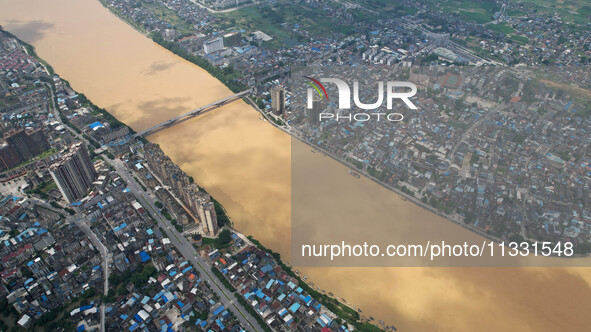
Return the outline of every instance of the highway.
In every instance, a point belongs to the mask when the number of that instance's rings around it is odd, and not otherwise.
[[[159,213],[155,204],[155,200],[154,196],[143,191],[131,174],[129,170],[123,161],[117,159],[110,162],[118,173],[127,184],[128,187],[148,213],[154,217],[173,244],[186,260],[190,262],[199,273],[202,280],[206,281],[212,290],[217,293],[224,307],[232,311],[244,328],[250,331],[262,331],[263,329],[254,318],[242,308],[240,304],[236,304],[236,300],[232,292],[217,280],[210,271],[211,265],[196,252],[192,244],[181,234],[176,229],[170,222]]]

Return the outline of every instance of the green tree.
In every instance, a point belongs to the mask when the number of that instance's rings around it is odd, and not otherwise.
[[[231,232],[227,229],[223,229],[216,240],[216,244],[223,245],[230,243],[231,239]]]

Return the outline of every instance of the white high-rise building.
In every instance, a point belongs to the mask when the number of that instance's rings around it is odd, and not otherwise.
[[[216,52],[222,50],[224,47],[223,37],[220,37],[207,41],[203,43],[203,47],[205,54],[208,54]]]
[[[271,109],[274,114],[279,115],[283,113],[285,108],[285,91],[283,87],[279,86],[275,86],[270,89],[271,99]]]
[[[201,221],[203,225],[203,230],[210,236],[215,236],[218,230],[217,215],[215,209],[214,203],[210,201],[210,202],[203,203],[199,205],[199,216]]]

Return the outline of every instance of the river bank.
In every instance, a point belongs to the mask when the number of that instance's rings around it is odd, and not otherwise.
[[[358,321],[359,317],[357,312],[337,299],[318,292],[304,281],[287,265],[280,259],[280,255],[265,247],[258,241],[251,236],[248,236],[231,227],[231,222],[227,227],[243,238],[247,238],[258,248],[272,254],[279,265],[291,276],[297,279],[302,287],[311,295],[340,318],[346,321],[361,331],[380,331],[380,329],[373,325],[366,322]],[[33,46],[23,42],[17,37],[6,31],[0,29],[0,33],[4,33],[18,40],[24,44],[32,55],[45,65],[49,66],[49,64],[43,60],[37,55]],[[82,98],[95,109],[100,111],[106,118],[115,120],[120,125],[128,126],[121,122],[105,110],[97,106],[82,95]],[[261,325],[266,323],[258,315],[245,301],[240,302],[243,307],[253,315]],[[226,211],[222,204],[218,202],[212,196],[212,201],[219,205],[226,217],[231,220]],[[170,193],[185,210],[190,211],[172,192]],[[146,191],[146,187],[134,176],[135,181]],[[163,187],[165,186],[153,172],[152,174]],[[137,139],[145,142],[146,140],[141,137]],[[68,86],[70,82],[63,80]],[[221,280],[225,280],[222,274]],[[263,330],[272,331],[268,328]],[[357,320],[353,318],[356,314]],[[130,129],[132,133],[134,129]],[[58,75],[56,74],[52,72],[53,75]],[[234,288],[233,292],[237,291]]]
[[[198,56],[189,55],[182,49],[171,42],[164,41],[160,36],[156,36],[148,32],[132,20],[126,17],[117,11],[111,9],[105,0],[99,0],[102,5],[115,15],[138,31],[154,41],[154,42],[170,51],[180,57],[196,65],[205,70],[216,78],[233,92],[237,93],[247,88],[243,85],[238,85],[234,82],[231,82],[220,77],[220,72],[218,68],[212,66],[204,59]],[[500,243],[502,239],[486,232],[479,228],[461,221],[459,216],[450,215],[441,210],[426,203],[415,197],[372,176],[365,171],[361,171],[362,175],[382,186],[398,194],[416,205],[433,213],[449,221],[473,232],[487,239]],[[336,161],[352,169],[359,170],[355,165],[343,159],[336,156],[330,152],[312,144],[291,132],[271,119],[248,98],[250,105],[255,109],[274,126],[299,141],[321,151]]]
[[[362,309],[364,315],[380,320],[395,322],[400,331],[496,331],[500,330],[541,331],[586,331],[591,321],[586,312],[591,291],[591,269],[451,268],[299,268],[301,275],[306,275],[309,281]],[[39,0],[7,0],[0,3],[0,24],[31,44],[73,87],[138,131],[202,105],[207,104],[231,94],[229,90],[201,69],[160,47],[116,17],[95,0],[57,0],[50,2]],[[290,257],[290,137],[259,119],[260,115],[240,100],[219,110],[150,136],[150,140],[159,143],[166,153],[222,203],[232,217],[235,227],[245,234],[252,235],[267,247],[285,257]],[[391,194],[389,216],[405,227],[434,227],[444,235],[461,228]],[[372,181],[353,178],[342,165],[325,157],[326,168],[321,176],[356,187],[363,186],[367,197],[385,189],[377,185],[365,186]]]

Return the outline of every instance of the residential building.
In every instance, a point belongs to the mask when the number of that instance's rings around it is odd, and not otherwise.
[[[31,151],[34,156],[39,154],[49,149],[49,144],[42,130],[38,129],[31,132],[27,133],[29,146]]]
[[[20,129],[16,130],[12,130],[5,134],[5,141],[21,156],[23,160],[27,160],[33,157],[33,153],[31,150],[32,143],[31,145],[29,138],[24,129]]]
[[[62,159],[50,167],[50,173],[65,200],[71,203],[85,196],[96,178],[96,174],[87,150],[83,143],[79,142],[71,146],[69,152],[61,158]]]
[[[0,145],[0,170],[3,171],[15,167],[23,161],[21,156],[8,144],[4,143],[3,145]]]
[[[270,90],[271,98],[271,109],[274,114],[279,115],[283,113],[285,108],[285,90],[283,87],[279,86],[275,86]]]
[[[199,206],[199,216],[203,225],[203,230],[210,236],[215,236],[218,230],[217,215],[216,215],[214,203],[210,201]]]
[[[216,52],[222,50],[224,47],[224,41],[222,37],[219,37],[214,39],[207,41],[203,43],[203,47],[205,54],[208,54]]]
[[[316,94],[312,94],[312,107],[310,108],[306,108],[306,119],[309,125],[316,126],[320,124],[320,118],[319,120],[320,113],[321,113],[324,106],[322,101]]]
[[[22,160],[20,162],[25,161],[49,149],[49,145],[46,138],[41,129],[34,130],[27,133],[24,129],[15,129],[6,133],[4,138],[7,144],[12,148],[13,152],[19,155]]]

